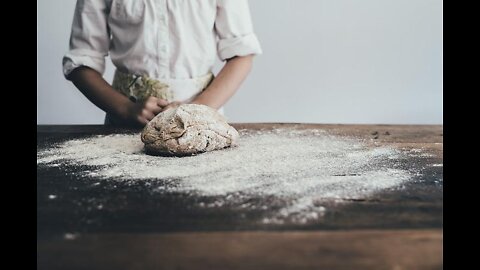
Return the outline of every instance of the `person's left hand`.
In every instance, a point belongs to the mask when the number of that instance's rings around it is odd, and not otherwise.
[[[163,112],[169,110],[167,109],[175,108],[185,103],[177,101],[176,101],[169,103],[167,106],[163,107],[164,108],[160,111]]]

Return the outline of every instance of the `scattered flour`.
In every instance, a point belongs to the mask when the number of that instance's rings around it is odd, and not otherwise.
[[[82,171],[84,175],[101,179],[124,181],[131,181],[135,179],[161,179],[166,183],[156,191],[167,192],[186,193],[195,196],[203,196],[219,198],[213,203],[199,203],[198,207],[221,207],[226,204],[241,207],[255,207],[267,210],[267,205],[260,206],[247,203],[251,199],[271,196],[284,200],[285,204],[278,210],[262,219],[266,223],[282,223],[287,220],[302,223],[317,219],[327,211],[325,203],[365,198],[379,191],[395,187],[410,179],[411,174],[398,166],[403,154],[396,149],[385,147],[372,148],[356,139],[334,136],[320,130],[277,129],[272,131],[254,131],[240,130],[239,147],[187,157],[163,157],[144,155],[140,134],[98,136],[68,141],[37,151],[37,164],[43,164],[47,166],[60,166],[64,164],[93,166],[93,169]]]
[[[68,233],[64,234],[64,239],[67,240],[74,240],[78,238],[78,234],[71,233]]]

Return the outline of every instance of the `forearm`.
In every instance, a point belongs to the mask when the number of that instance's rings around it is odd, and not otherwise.
[[[88,67],[80,67],[71,72],[68,77],[81,92],[93,103],[98,107],[108,113],[110,113],[121,117],[126,114],[127,108],[132,102],[126,97],[117,91],[109,84],[108,84],[98,72]]]
[[[209,86],[190,103],[203,104],[213,108],[218,109],[224,105],[235,93],[248,75],[252,67],[253,59],[253,55],[250,56],[236,57],[229,60]]]

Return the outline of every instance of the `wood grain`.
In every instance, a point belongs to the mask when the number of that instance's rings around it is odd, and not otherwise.
[[[74,240],[65,240],[61,239],[37,244],[39,269],[104,269],[128,269],[132,270],[163,269],[329,269],[442,269],[442,249],[443,238],[441,230],[396,230],[392,231],[286,232],[222,232],[200,233],[146,234],[97,234],[80,236]]]
[[[152,194],[148,185],[130,185],[105,181],[92,187],[92,181],[75,173],[75,168],[59,168],[37,167],[37,269],[245,269],[443,269],[443,168],[430,166],[443,162],[443,127],[424,125],[339,125],[280,123],[233,124],[237,129],[266,130],[278,128],[311,129],[322,129],[332,134],[357,138],[372,146],[387,145],[403,150],[420,149],[431,156],[407,160],[405,166],[418,170],[422,173],[402,190],[380,193],[367,200],[358,200],[342,206],[331,205],[325,217],[315,223],[307,225],[286,224],[279,227],[254,223],[255,215],[238,218],[241,213],[223,209],[207,212],[198,212],[190,207],[191,201],[181,196],[163,196]],[[37,148],[47,147],[56,142],[90,135],[139,132],[139,130],[109,128],[99,125],[83,126],[37,126]],[[48,199],[49,194],[59,195],[54,201]],[[103,203],[103,210],[96,209],[98,203]]]

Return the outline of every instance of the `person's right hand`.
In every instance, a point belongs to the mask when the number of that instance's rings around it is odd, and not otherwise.
[[[161,112],[163,108],[169,104],[168,100],[161,99],[154,97],[149,97],[145,100],[140,102],[135,102],[137,103],[132,102],[128,107],[126,111],[126,115],[123,117],[128,121],[135,125],[139,125],[144,126],[150,121],[159,113]]]

